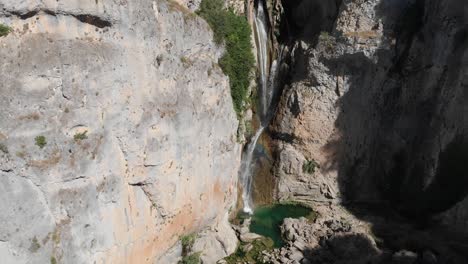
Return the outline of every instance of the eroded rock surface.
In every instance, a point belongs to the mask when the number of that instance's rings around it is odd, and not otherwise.
[[[468,19],[465,2],[453,0],[442,3],[438,1],[403,1],[343,1],[333,29],[328,33],[326,27],[310,41],[306,40],[297,41],[293,51],[294,64],[290,86],[286,88],[280,103],[279,112],[271,128],[273,137],[277,139],[278,147],[277,171],[279,176],[278,195],[281,200],[291,199],[307,201],[339,201],[345,198],[350,201],[373,202],[388,200],[408,213],[426,216],[445,211],[462,200],[468,192],[464,171],[467,134],[465,68],[467,68],[464,21]],[[314,160],[319,164],[314,172],[306,171],[303,166],[310,160]],[[303,34],[308,34],[304,28]]]
[[[216,62],[223,51],[212,42],[212,34],[207,24],[176,1],[97,1],[4,1],[0,2],[0,22],[11,26],[13,30],[8,36],[0,38],[0,142],[3,147],[0,153],[0,255],[3,263],[137,263],[150,263],[176,243],[180,235],[199,231],[208,227],[225,224],[225,215],[235,199],[240,148],[236,141],[237,120],[233,109],[227,80]],[[46,143],[41,149],[34,139],[43,135]]]
[[[442,1],[359,1],[334,1],[340,6],[332,24],[325,22],[312,29],[300,19],[290,33],[296,40],[292,46],[292,69],[289,84],[284,90],[277,115],[269,130],[276,147],[277,198],[282,201],[295,200],[314,205],[327,215],[335,213],[357,224],[362,220],[373,225],[368,231],[362,230],[364,234],[374,233],[385,238],[385,245],[378,245],[383,249],[391,243],[391,254],[376,252],[375,257],[400,259],[399,250],[415,252],[419,262],[425,250],[436,252],[440,264],[452,258],[453,263],[465,263],[467,257],[456,255],[466,249],[468,241],[466,237],[468,178],[467,156],[468,121],[466,73],[468,68],[466,29],[468,3],[460,0]],[[289,19],[306,18],[313,21],[313,16],[333,15],[330,0],[315,13],[297,2],[281,1]],[[394,211],[409,218],[403,220],[393,215]],[[301,1],[311,5],[320,5],[319,1]],[[310,169],[311,160],[318,164]],[[422,225],[424,231],[413,229]],[[372,210],[378,216],[368,216]],[[342,206],[350,211],[340,212]],[[416,259],[405,255],[400,258]]]

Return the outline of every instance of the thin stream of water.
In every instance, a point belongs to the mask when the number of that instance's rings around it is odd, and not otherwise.
[[[243,189],[242,197],[243,201],[243,210],[245,213],[252,214],[253,210],[251,204],[252,174],[252,165],[253,155],[255,148],[257,142],[264,129],[263,127],[260,127],[252,138],[248,145],[243,157],[241,167],[241,178]]]
[[[257,50],[259,74],[259,110],[260,126],[255,133],[246,147],[243,155],[240,173],[240,178],[242,185],[243,212],[251,214],[253,213],[252,198],[253,157],[254,152],[257,142],[265,128],[268,124],[274,112],[272,105],[272,99],[275,94],[277,86],[276,83],[276,79],[278,71],[277,66],[279,64],[276,60],[272,62],[269,75],[268,69],[269,67],[268,46],[269,40],[267,32],[268,32],[268,25],[263,3],[259,1],[255,14],[254,22],[255,37]]]

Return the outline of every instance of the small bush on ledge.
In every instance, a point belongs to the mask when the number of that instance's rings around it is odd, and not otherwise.
[[[6,36],[11,32],[11,28],[8,26],[0,23],[0,37]]]
[[[187,256],[190,251],[191,251],[196,239],[196,234],[188,234],[190,235],[181,236],[180,239],[182,246],[182,254],[183,256]]]
[[[304,173],[313,174],[315,172],[316,168],[320,168],[319,167],[318,163],[314,160],[306,160],[303,164],[302,168]]]
[[[46,138],[43,136],[37,136],[35,139],[35,144],[41,148],[41,149],[44,148],[47,143]]]
[[[88,138],[87,135],[87,131],[83,131],[85,132],[75,134],[74,136],[74,140],[77,141],[77,142]]]
[[[182,236],[181,235],[180,239],[182,246],[182,260],[177,263],[180,264],[198,264],[201,262],[200,259],[201,252],[198,252],[190,254],[191,251],[196,239],[197,235],[194,233],[191,234]]]

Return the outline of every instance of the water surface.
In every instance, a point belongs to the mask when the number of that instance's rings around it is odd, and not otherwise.
[[[301,205],[285,204],[274,204],[276,205],[263,206],[255,208],[252,219],[250,227],[250,231],[264,236],[269,237],[274,241],[274,247],[280,247],[284,245],[284,242],[281,237],[280,225],[282,224],[284,218],[296,218],[303,217],[312,218],[316,215],[311,209]]]

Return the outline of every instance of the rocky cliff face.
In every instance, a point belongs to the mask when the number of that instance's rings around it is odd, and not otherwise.
[[[358,216],[363,218],[362,211],[356,209],[356,204],[377,205],[381,210],[395,210],[415,221],[439,220],[452,231],[466,232],[468,181],[468,129],[468,88],[467,83],[468,61],[467,39],[468,3],[460,0],[440,1],[401,0],[397,1],[377,1],[344,0],[340,1],[297,1],[293,4],[282,0],[288,27],[284,40],[293,39],[293,70],[280,102],[279,110],[270,131],[276,145],[277,198],[281,200],[297,200],[327,208],[326,213],[330,214],[329,205],[343,204]],[[319,169],[307,170],[311,160],[318,163]],[[331,16],[334,22],[329,24]]]
[[[467,193],[465,172],[467,151],[466,86],[466,22],[468,18],[467,5],[461,1],[403,1],[343,1],[334,26],[331,30],[318,23],[321,33],[311,34],[309,27],[296,26],[296,37],[301,39],[294,47],[295,62],[290,84],[282,99],[282,106],[273,128],[273,133],[277,138],[281,149],[278,160],[279,184],[278,194],[281,198],[291,195],[301,198],[314,200],[344,198],[355,201],[376,202],[387,199],[403,210],[416,214],[431,215],[448,209],[465,197]],[[315,174],[309,175],[302,169],[305,160],[316,160],[320,167]],[[308,182],[310,186],[305,186],[302,181]],[[312,186],[313,192],[305,191]],[[289,19],[297,19],[292,14]],[[310,8],[311,16],[315,10]]]
[[[0,2],[0,21],[14,29],[8,36],[0,38],[0,144],[0,255],[3,263],[114,263],[151,263],[177,241],[181,235],[199,231],[207,227],[226,224],[228,210],[235,200],[240,148],[236,141],[237,120],[233,110],[227,79],[216,63],[222,50],[214,45],[208,25],[185,8],[196,3],[168,1],[97,1],[4,1]],[[227,231],[211,243],[227,252],[223,240],[235,235]],[[214,228],[214,233],[225,228]]]

